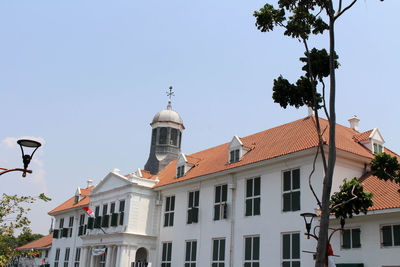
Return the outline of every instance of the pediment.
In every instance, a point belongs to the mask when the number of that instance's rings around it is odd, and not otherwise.
[[[231,150],[239,148],[243,146],[243,144],[239,137],[235,135],[232,139],[229,145],[229,150]]]
[[[125,186],[133,184],[132,183],[132,182],[125,178],[125,177],[113,172],[110,172],[106,177],[102,179],[98,185],[97,184],[93,190],[92,189],[91,195],[96,194],[103,192],[109,191],[116,188]]]
[[[369,137],[371,140],[376,141],[382,144],[385,143],[385,142],[379,130],[377,129],[379,128],[374,128]]]
[[[178,158],[177,161],[176,165],[179,166],[181,166],[187,163],[188,161],[186,157],[183,153],[180,153]]]

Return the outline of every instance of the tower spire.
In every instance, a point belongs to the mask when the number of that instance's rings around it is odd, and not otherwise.
[[[172,92],[173,87],[171,85],[169,88],[169,92],[167,91],[166,93],[169,98],[168,104],[167,106],[167,110],[172,110],[171,99],[172,101],[172,96],[175,96],[173,90]]]

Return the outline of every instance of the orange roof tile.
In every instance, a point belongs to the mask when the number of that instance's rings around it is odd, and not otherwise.
[[[353,137],[356,142],[360,142],[368,140],[370,135],[371,134],[373,130],[371,128],[371,130],[361,133],[354,135],[354,137]]]
[[[38,249],[42,249],[48,247],[52,244],[53,235],[51,234],[50,234],[24,245],[15,249],[19,250],[23,250]]]
[[[58,212],[74,208],[79,207],[88,206],[90,201],[89,194],[93,188],[93,186],[89,186],[91,187],[85,189],[81,189],[81,196],[83,196],[83,197],[79,202],[75,204],[74,202],[75,198],[75,196],[69,199],[49,212],[48,214],[51,215],[57,212]]]
[[[368,209],[371,210],[380,210],[385,209],[400,208],[400,193],[397,191],[400,189],[400,185],[390,181],[385,181],[378,178],[370,173],[365,174],[367,175],[362,176],[359,180],[362,184],[365,190],[371,192],[373,195],[373,199],[374,205]]]
[[[240,138],[245,147],[249,147],[252,149],[244,155],[239,162],[228,164],[228,159],[229,155],[228,150],[229,143],[224,144],[186,156],[196,158],[199,160],[193,168],[182,177],[176,179],[176,160],[167,165],[158,175],[160,182],[153,187],[158,187],[190,179],[197,177],[222,171],[270,159],[311,148],[318,146],[318,137],[315,125],[315,117],[307,117],[302,119],[251,135],[246,137]],[[372,158],[373,154],[367,149],[352,138],[359,133],[351,128],[336,124],[336,143],[337,149],[349,152],[363,157]],[[324,119],[320,119],[321,130],[328,128],[328,121]],[[325,130],[323,137],[327,144],[329,143],[329,130]]]
[[[142,178],[151,178],[152,176],[150,172],[146,170],[141,170],[142,176]]]

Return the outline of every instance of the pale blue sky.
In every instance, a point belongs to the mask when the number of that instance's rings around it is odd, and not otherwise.
[[[33,136],[43,139],[44,143],[31,166],[34,173],[23,180],[18,173],[1,176],[2,185],[0,192],[36,195],[44,192],[54,200],[49,203],[40,203],[33,208],[32,227],[35,232],[46,233],[51,223],[47,212],[67,199],[75,192],[77,186],[85,187],[87,178],[97,183],[113,169],[118,168],[124,174],[144,167],[148,155],[151,129],[149,124],[156,113],[166,107],[168,98],[164,95],[170,85],[174,86],[173,108],[182,116],[186,129],[183,134],[183,152],[188,154],[229,141],[233,135],[244,136],[304,117],[308,113],[305,108],[283,110],[271,100],[273,79],[281,74],[294,82],[301,73],[299,60],[304,48],[296,41],[283,36],[281,31],[270,33],[260,33],[254,25],[253,11],[265,5],[265,1],[208,0],[198,1],[177,0],[163,1],[75,1],[0,1],[0,84],[1,98],[0,167],[20,167],[19,148],[6,145],[22,136]],[[341,65],[337,73],[337,122],[348,126],[347,119],[356,114],[360,119],[360,131],[379,127],[387,146],[400,153],[398,116],[399,88],[398,81],[400,56],[399,21],[400,0],[367,0],[358,2],[337,24],[336,43]],[[326,38],[312,41],[310,46],[326,46]]]

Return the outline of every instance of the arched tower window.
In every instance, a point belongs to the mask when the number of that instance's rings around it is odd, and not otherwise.
[[[151,145],[155,145],[156,144],[157,130],[156,128],[152,130],[152,136]]]
[[[168,129],[165,127],[161,127],[163,128],[160,128],[159,140],[159,144],[167,144],[167,137]]]
[[[171,131],[171,135],[170,144],[176,146],[177,146],[178,142],[178,130],[174,128],[172,128]]]
[[[183,132],[179,131],[179,149],[181,146],[182,133]]]

